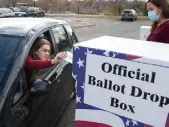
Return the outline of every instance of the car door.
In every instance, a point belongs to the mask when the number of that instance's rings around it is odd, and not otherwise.
[[[24,37],[19,36],[5,35],[0,35],[0,83],[1,96],[6,101],[1,101],[1,105],[0,120],[1,122],[0,127],[2,123],[3,123],[5,127],[17,127],[21,124],[23,124],[22,126],[24,127],[25,121],[25,117],[28,113],[26,108],[25,108],[23,104],[27,95],[25,89],[25,85],[26,87],[23,71],[21,68],[16,66],[21,60],[20,61],[21,58],[19,54],[22,54],[23,52],[19,50],[21,46],[22,41]]]
[[[52,30],[54,41],[58,48],[58,52],[63,51],[67,51],[71,53],[73,52],[73,45],[77,43],[79,43],[78,39],[71,25],[69,23],[67,24],[63,24],[62,26],[58,26],[54,28],[52,28]],[[66,42],[67,46],[66,44],[65,47],[58,47],[63,45],[58,43],[62,43],[63,42],[59,40],[62,40],[57,38],[62,38],[64,37],[59,37],[60,34],[65,37],[64,42]],[[67,62],[65,61],[63,61],[63,65],[59,70],[58,68],[60,74],[63,69],[62,68],[64,67],[64,63],[66,66]],[[75,94],[75,85],[73,82],[72,86],[73,84],[73,91]],[[72,66],[72,64],[69,64],[69,66]],[[59,29],[62,31],[58,31]],[[59,36],[58,34],[60,32]]]
[[[44,79],[50,81],[51,81],[51,88],[49,93],[44,96],[42,96],[35,98],[35,99],[32,106],[33,107],[31,119],[27,122],[30,123],[31,121],[31,127],[38,127],[36,126],[45,127],[56,127],[53,125],[56,125],[61,117],[67,105],[72,98],[73,90],[74,79],[72,77],[72,68],[71,64],[66,64],[60,74],[57,74],[57,65],[56,67],[51,69],[52,70],[51,73],[44,77],[39,77],[40,79]]]
[[[26,81],[24,71],[25,70],[21,69],[20,72],[17,77],[12,86],[14,87],[12,88],[9,96],[6,103],[4,117],[3,116],[4,120],[5,127],[27,127],[26,124],[26,117],[27,117],[29,113],[29,109],[28,108],[25,104],[26,101],[28,96],[28,92],[26,86]]]
[[[37,78],[39,79],[46,80],[51,83],[51,89],[49,93],[44,96],[40,96],[35,98],[32,103],[32,111],[29,117],[28,122],[30,127],[38,127],[36,126],[45,127],[51,127],[58,122],[66,106],[70,99],[73,92],[73,86],[72,69],[72,65],[64,61],[63,60],[60,64],[51,66],[51,67],[44,69],[39,70]],[[68,45],[59,51],[66,51],[66,49],[70,49],[70,43],[67,43]],[[53,36],[52,32],[53,27],[52,29],[51,27],[50,32],[48,32],[48,36],[50,35]],[[65,30],[63,29],[59,29],[58,33],[61,34],[62,30]],[[57,48],[57,44],[54,42],[54,48],[59,49]],[[65,39],[68,40],[67,34]],[[55,53],[51,55],[53,56],[57,54]],[[53,41],[55,39],[52,37],[53,40],[50,41]],[[47,38],[49,38],[48,37],[44,37]],[[56,51],[59,52],[58,50]]]
[[[75,42],[70,41],[73,40],[71,36],[68,34],[72,30],[69,30],[69,32],[67,29],[72,29],[73,28],[71,28],[67,26],[67,27],[68,28],[66,29],[65,28],[64,25],[57,25],[57,26],[52,28],[51,30],[51,34],[53,34],[53,36],[54,42],[58,51],[59,52],[66,51],[71,52],[73,46],[73,42],[74,44]],[[61,74],[63,70],[63,68],[69,63],[66,61],[62,61],[62,63],[58,65],[57,74]],[[71,64],[68,65],[71,66]],[[72,36],[75,37],[77,36]],[[66,24],[68,25],[70,24]]]

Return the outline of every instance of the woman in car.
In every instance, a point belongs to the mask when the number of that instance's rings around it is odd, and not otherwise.
[[[61,52],[59,53],[52,59],[49,58],[51,54],[51,46],[50,42],[45,39],[38,38],[40,39],[37,39],[34,43],[26,60],[25,70],[26,72],[26,76],[28,83],[29,83],[36,79],[37,74],[40,69],[47,68],[55,64],[61,63],[59,62],[68,56],[67,55],[66,52]]]
[[[149,36],[148,35],[147,41],[151,41],[165,43],[169,43],[169,35],[168,37],[169,29],[169,0],[148,0],[147,6],[148,14],[149,19],[154,23],[152,23],[151,32]]]

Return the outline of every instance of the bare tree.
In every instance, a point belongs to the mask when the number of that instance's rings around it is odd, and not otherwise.
[[[71,0],[71,3],[70,8],[72,12],[77,13],[78,13],[79,8],[78,10],[79,7],[78,2],[77,0]]]
[[[36,2],[37,6],[41,7],[43,9],[47,12],[49,9],[49,0],[40,0]]]
[[[104,14],[115,15],[120,15],[123,10],[128,8],[132,9],[131,8],[135,9],[138,13],[139,14],[143,13],[145,9],[145,2],[137,0],[130,1],[126,0],[38,0],[37,2],[37,6],[39,6],[46,10],[47,11],[48,9],[53,11],[56,12],[60,13],[64,13],[67,11],[69,11],[80,14],[80,13],[89,14],[99,14],[103,12]],[[17,2],[14,1],[20,1],[18,0],[3,0],[6,1],[13,1],[14,4],[13,5]],[[27,0],[23,0],[25,1]]]
[[[16,3],[20,0],[7,0],[14,8],[16,5]]]
[[[65,11],[70,11],[71,7],[70,9],[71,3],[72,2],[68,0],[64,0],[64,7]]]
[[[11,7],[9,6],[15,7],[17,2],[19,2],[19,0],[2,0],[2,4],[7,7]]]
[[[56,11],[57,0],[49,0],[49,10],[52,11]]]
[[[100,0],[94,0],[91,7],[92,9],[96,9],[96,10],[98,14],[102,12],[100,11],[102,11],[104,6],[104,2]]]
[[[148,13],[147,6],[144,2],[143,4],[144,4],[143,14],[144,16],[148,16]]]
[[[60,14],[61,12],[62,14],[63,6],[63,1],[61,0],[59,0],[57,6],[56,6]]]
[[[18,0],[18,2],[25,3],[30,3],[28,4],[33,5],[34,0]],[[40,0],[40,1],[41,1],[42,0]],[[36,0],[36,2],[37,2],[37,1]]]
[[[77,2],[77,14],[81,13],[80,12],[80,9],[81,1],[79,0]]]
[[[63,10],[64,12],[64,0],[49,0],[49,8],[52,12],[53,11],[57,12],[62,13]]]
[[[31,6],[33,4],[33,0],[1,0],[1,4],[6,7],[12,7],[10,6],[15,7],[16,5],[16,4],[21,2],[22,3],[29,3]]]
[[[94,4],[92,3],[96,0],[83,0],[83,8],[92,8],[90,7]]]

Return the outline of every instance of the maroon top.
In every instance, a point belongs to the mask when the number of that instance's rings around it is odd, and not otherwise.
[[[45,68],[52,66],[52,64],[50,60],[33,60],[31,56],[28,56],[26,60],[25,70],[26,74],[27,81],[29,84],[30,79],[32,75],[33,70],[37,70]]]
[[[148,36],[147,41],[159,42],[164,43],[169,43],[169,21],[167,21],[162,24],[158,26],[157,27],[152,33]]]

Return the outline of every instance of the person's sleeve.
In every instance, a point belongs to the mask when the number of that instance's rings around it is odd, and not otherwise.
[[[33,60],[32,58],[28,57],[26,60],[26,68],[31,69],[41,69],[46,68],[52,66],[52,62],[49,60],[43,61],[45,60]]]
[[[161,38],[162,36],[163,43],[165,43],[169,44],[169,38],[168,34],[169,32],[169,24],[167,24],[168,26],[166,26],[166,28],[164,29],[164,33],[163,31]]]

